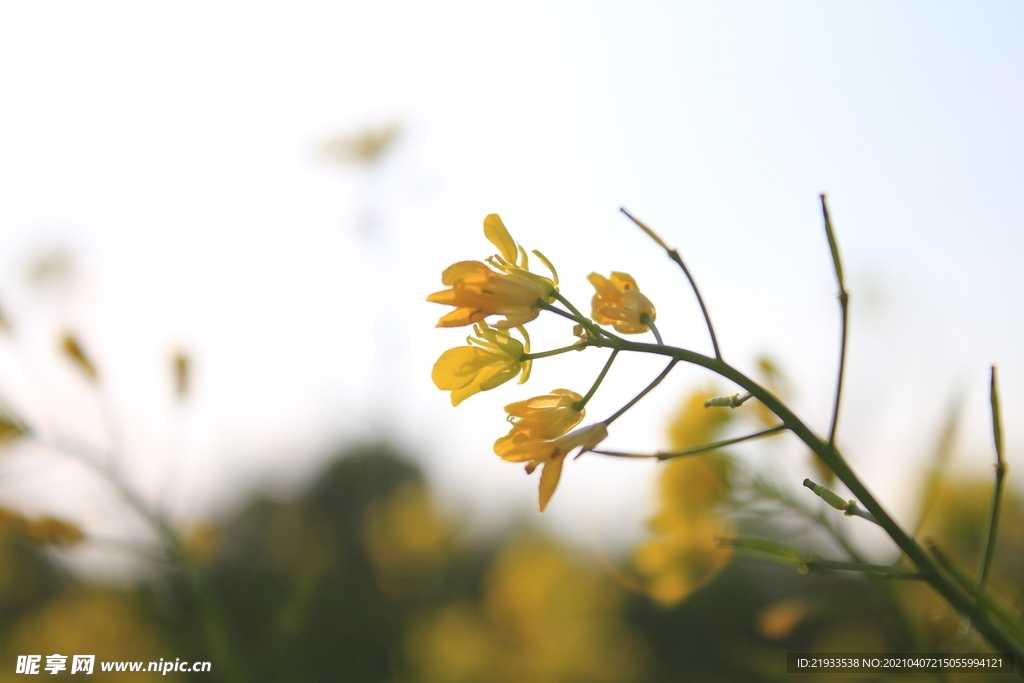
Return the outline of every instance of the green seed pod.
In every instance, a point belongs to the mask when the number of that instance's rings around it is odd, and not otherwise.
[[[810,489],[827,503],[834,508],[841,511],[846,511],[850,504],[833,491],[823,486],[817,484],[809,479],[805,479],[803,485]]]

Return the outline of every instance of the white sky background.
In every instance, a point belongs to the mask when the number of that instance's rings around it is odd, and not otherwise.
[[[0,301],[15,331],[0,343],[0,397],[50,433],[100,448],[116,433],[116,458],[138,488],[183,523],[230,510],[254,490],[289,490],[309,478],[340,444],[388,436],[415,453],[451,511],[483,529],[514,516],[536,519],[536,481],[491,454],[491,443],[506,430],[501,405],[561,386],[584,392],[604,359],[598,352],[538,364],[528,386],[507,385],[453,408],[428,379],[432,362],[467,332],[432,328],[445,308],[424,302],[447,264],[493,253],[480,228],[486,213],[499,212],[517,240],[554,260],[569,297],[586,306],[589,271],[630,271],[658,306],[660,327],[670,342],[709,352],[701,317],[680,273],[616,209],[625,205],[682,251],[710,307],[726,357],[745,369],[763,351],[778,359],[794,381],[798,411],[821,430],[827,429],[837,350],[836,292],[817,197],[827,191],[852,294],[852,335],[841,443],[872,488],[898,512],[910,511],[916,468],[935,442],[938,421],[958,386],[968,393],[959,467],[987,477],[991,460],[986,378],[989,363],[999,363],[1010,467],[1024,455],[1021,238],[1024,121],[1024,11],[1015,3],[863,3],[854,9],[808,3],[490,3],[176,3],[8,3],[0,5]],[[649,511],[653,464],[590,457],[568,464],[557,496],[539,524],[612,548],[636,538]],[[79,519],[95,537],[123,537],[129,515],[66,458],[19,446],[0,460],[0,503],[35,514],[56,513]],[[615,427],[609,447],[658,449],[670,408],[705,375],[682,369]],[[399,120],[403,135],[376,173],[342,167],[317,153],[326,139]],[[621,363],[588,409],[592,418],[607,416],[658,372],[661,362]],[[75,329],[102,372],[107,428],[86,386],[54,349],[63,328]],[[24,276],[33,259],[57,246],[75,254],[74,278],[39,289]],[[184,407],[173,401],[168,357],[179,347],[194,356],[195,390]],[[569,342],[567,325],[534,323],[537,348]],[[359,226],[368,213],[378,218],[372,235]]]

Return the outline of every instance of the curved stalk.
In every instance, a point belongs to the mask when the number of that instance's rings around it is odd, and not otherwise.
[[[826,201],[826,197],[823,193],[820,197],[826,232],[839,290],[838,298],[841,310],[840,353],[834,404],[828,438],[828,445],[833,446],[835,442],[840,406],[846,360],[848,329],[848,309],[849,295],[845,288],[843,273],[836,239],[832,227]]]
[[[585,396],[573,405],[573,409],[577,411],[582,411],[583,409],[593,396],[603,381],[620,351],[615,348],[610,355],[606,363],[603,367],[595,381]]]
[[[780,425],[759,432],[742,436],[710,443],[681,451],[669,453],[657,453],[648,455],[625,453],[621,452],[596,450],[590,452],[618,457],[643,458],[656,458],[660,460],[666,460],[698,454],[755,439],[778,433],[787,429],[786,425]]]
[[[681,268],[689,283],[696,297],[705,320],[716,358],[720,361],[722,357],[715,332],[706,306],[694,279],[682,259],[677,250],[669,248],[650,228],[630,214],[626,209],[620,207],[620,211],[632,221],[665,250],[669,257]]]
[[[629,402],[610,417],[603,421],[606,426],[611,424],[640,400],[648,393],[656,387],[666,377],[679,360],[672,360],[666,367],[648,386]]]
[[[655,337],[658,344],[664,344],[662,337],[652,318],[647,314],[645,313],[640,316],[640,322],[648,326]]]
[[[1020,661],[1024,661],[1024,643],[1017,642],[994,623],[982,605],[960,587],[919,544],[902,529],[871,493],[848,464],[835,446],[821,439],[779,399],[765,388],[719,358],[713,358],[688,350],[669,346],[610,339],[598,341],[595,345],[667,356],[678,362],[687,362],[707,369],[733,382],[756,397],[770,410],[834,472],[918,569],[922,575],[950,605],[970,619],[978,630],[998,651],[1013,652]]]
[[[569,346],[542,352],[525,354],[520,357],[520,361],[533,360],[555,356],[574,351],[578,351],[595,344],[585,340],[584,342],[575,344]]]
[[[986,541],[982,557],[978,582],[979,588],[983,588],[987,580],[993,559],[998,531],[1006,467],[1003,457],[1003,447],[998,392],[996,377],[996,367],[992,366],[991,371],[990,394],[994,443],[996,455],[995,476],[995,485]]]

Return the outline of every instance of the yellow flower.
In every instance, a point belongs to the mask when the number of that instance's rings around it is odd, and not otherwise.
[[[633,277],[625,273],[612,272],[610,279],[596,273],[592,273],[587,277],[597,291],[592,300],[592,317],[598,323],[604,325],[612,325],[616,331],[625,334],[636,334],[649,331],[649,327],[641,322],[641,316],[645,314],[653,321],[657,318],[654,304],[640,291]]]
[[[455,310],[442,317],[438,323],[438,327],[453,327],[473,324],[490,315],[504,315],[505,319],[496,324],[501,329],[522,325],[538,316],[541,303],[553,300],[552,293],[557,290],[557,275],[548,260],[539,251],[533,251],[552,272],[553,280],[528,271],[528,257],[525,250],[513,240],[497,214],[490,214],[484,219],[484,235],[500,252],[486,260],[496,271],[479,261],[465,261],[454,264],[442,273],[442,283],[452,288],[429,295],[428,301],[454,306]]]
[[[534,280],[519,273],[501,273],[491,270],[486,264],[476,261],[463,261],[448,267],[442,274],[442,283],[452,288],[428,295],[427,301],[455,306],[455,310],[448,313],[439,320],[437,327],[453,327],[469,325],[480,321],[490,315],[505,315],[505,320],[498,321],[497,326],[502,329],[522,325],[536,318],[539,313],[541,302],[549,297],[552,290]]]
[[[547,441],[564,435],[584,418],[585,410],[574,410],[574,404],[582,399],[581,395],[566,389],[556,389],[549,394],[510,404],[505,407],[509,420],[513,425],[509,433],[495,442],[494,452],[501,457],[516,447],[530,441]]]
[[[569,453],[578,448],[585,452],[594,448],[607,437],[607,429],[604,423],[597,423],[549,441],[527,441],[508,450],[501,456],[505,460],[517,462],[527,462],[526,471],[531,474],[538,466],[543,466],[539,490],[539,502],[540,512],[544,511],[558,484],[564,460]]]
[[[481,321],[474,326],[477,337],[468,337],[469,346],[458,347],[445,351],[433,366],[432,380],[439,389],[451,391],[452,406],[456,406],[468,397],[480,392],[492,389],[520,374],[520,384],[529,378],[532,361],[520,359],[530,349],[506,332],[489,327],[485,321]]]
[[[558,285],[557,274],[553,266],[543,254],[537,250],[532,251],[545,265],[552,272],[552,279],[537,275],[529,271],[529,260],[525,249],[513,240],[498,214],[489,214],[484,221],[484,229],[485,237],[499,250],[500,254],[490,257],[486,260],[497,269],[510,274],[519,274],[535,281],[549,290],[556,290]]]

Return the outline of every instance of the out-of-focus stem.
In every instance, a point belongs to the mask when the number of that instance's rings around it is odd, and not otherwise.
[[[826,197],[823,193],[820,197],[826,233],[839,289],[838,299],[840,303],[841,315],[840,346],[840,353],[837,382],[834,404],[828,439],[828,445],[834,446],[837,428],[842,391],[847,349],[848,307],[849,295],[845,288],[842,267],[837,242],[832,227],[826,201]]]
[[[990,572],[997,539],[1006,466],[1003,457],[1003,446],[998,391],[995,366],[991,366],[990,394],[993,435],[996,455],[995,476],[995,485],[987,534],[987,538],[982,556],[978,582],[980,589],[984,587]]]
[[[137,513],[145,519],[160,536],[169,559],[179,566],[189,588],[198,602],[201,618],[213,656],[219,660],[218,666],[227,681],[245,680],[231,654],[226,622],[219,603],[208,588],[198,569],[190,557],[181,539],[165,518],[153,510],[116,471],[107,466],[89,451],[61,439],[43,437],[34,433],[39,442],[71,456],[99,473]]]

